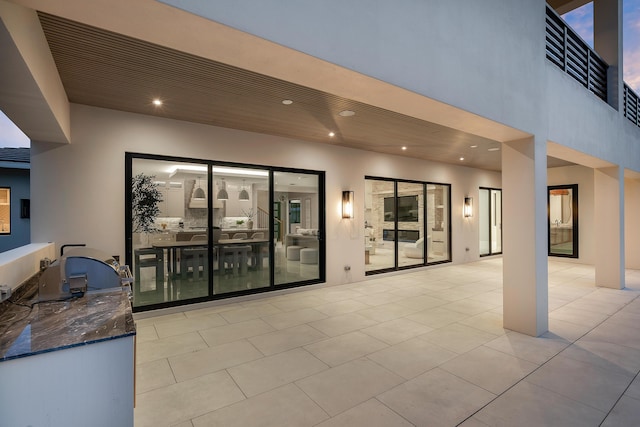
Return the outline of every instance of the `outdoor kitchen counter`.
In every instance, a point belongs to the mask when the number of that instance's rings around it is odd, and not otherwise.
[[[94,293],[89,293],[82,297],[69,299],[64,301],[37,302],[37,297],[23,298],[16,304],[9,303],[0,314],[0,363],[7,360],[89,344],[134,335],[136,332],[127,291],[116,289]]]
[[[37,280],[35,276],[19,288],[27,288],[31,290],[18,292],[9,299],[17,303],[0,302],[0,375],[2,386],[0,390],[3,411],[0,417],[0,425],[28,425],[113,427],[133,427],[135,335],[136,331],[127,292],[119,289],[89,292],[82,297],[61,301],[37,302]]]

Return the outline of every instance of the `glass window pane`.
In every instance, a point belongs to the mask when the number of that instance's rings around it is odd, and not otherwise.
[[[479,255],[488,255],[491,253],[490,248],[490,229],[491,225],[490,218],[490,213],[491,209],[490,202],[490,190],[485,188],[480,188],[479,191],[478,219],[479,223]]]
[[[214,265],[213,294],[221,294],[259,288],[268,287],[270,282],[269,264],[269,174],[267,170],[235,167],[221,167],[213,166],[213,219]]]
[[[548,194],[549,220],[549,255],[578,258],[578,238],[577,233],[578,211],[578,185],[566,185],[549,187]]]
[[[441,184],[427,184],[427,226],[428,262],[437,262],[450,260],[449,235],[450,223],[450,186]]]
[[[398,246],[398,266],[401,267],[424,264],[424,249],[426,243],[424,237],[424,205],[423,184],[402,182],[398,182],[398,189],[397,205],[398,219],[397,228]]]
[[[318,174],[310,173],[286,172],[274,172],[274,209],[273,224],[276,243],[275,250],[275,285],[281,285],[310,280],[316,280],[320,278],[320,238],[323,234],[320,211],[322,207],[320,205],[319,190],[320,178]]]
[[[394,182],[374,179],[365,179],[365,272],[391,268],[395,268],[395,246],[396,242],[395,223],[395,201]]]
[[[132,237],[134,284],[134,307],[208,296],[209,260],[207,226],[207,169],[205,165],[190,163],[144,159],[132,159]]]
[[[491,253],[497,254],[502,252],[502,220],[501,222],[502,209],[501,190],[491,190],[491,221],[490,225],[491,229]]]
[[[5,187],[0,189],[0,234],[10,234],[11,228],[11,208],[10,204],[11,200],[10,193],[10,188]]]

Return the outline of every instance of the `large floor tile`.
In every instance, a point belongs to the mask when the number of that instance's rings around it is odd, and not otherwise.
[[[405,318],[418,322],[435,329],[445,326],[452,323],[460,321],[467,318],[469,315],[445,309],[441,307],[436,307],[436,308],[424,310],[408,316]]]
[[[634,374],[640,371],[640,350],[612,343],[596,341],[591,341],[587,339],[580,339],[573,345],[562,352],[562,356],[588,363],[603,369],[623,374]]]
[[[351,360],[362,357],[386,347],[387,344],[361,332],[356,331],[329,339],[321,341],[303,347],[316,357],[331,366],[336,366]]]
[[[159,338],[164,338],[170,336],[207,329],[228,324],[226,320],[218,314],[211,314],[196,317],[194,318],[185,318],[169,322],[165,322],[155,325]]]
[[[629,387],[626,391],[625,394],[630,397],[640,400],[640,376],[637,376]]]
[[[134,413],[136,427],[153,427],[176,424],[207,413],[211,411],[245,399],[244,395],[225,371],[221,371],[216,373],[207,375],[191,380],[175,384],[137,395]]]
[[[477,386],[496,394],[500,394],[521,380],[538,367],[536,364],[515,357],[492,349],[484,346],[482,346],[456,357],[441,365],[440,368],[449,372]]]
[[[397,302],[379,305],[374,307],[371,307],[358,311],[359,314],[377,322],[384,322],[404,317],[417,312],[418,309],[409,307],[402,305]]]
[[[325,299],[320,297],[315,296],[295,295],[290,295],[292,297],[273,302],[272,305],[285,312],[289,312],[318,306],[325,304],[329,301]]]
[[[290,328],[276,331],[249,338],[249,341],[265,355],[270,355],[285,351],[321,340],[328,338],[321,332],[307,325],[301,325]]]
[[[141,326],[137,325],[136,328],[136,342],[139,343],[155,340],[159,338],[156,330],[154,325]]]
[[[471,316],[459,321],[459,323],[496,335],[501,335],[510,332],[503,327],[503,315],[495,312],[486,312],[473,316]]]
[[[146,317],[142,317],[142,319],[140,315],[134,315],[134,319],[137,327],[141,327],[159,324],[165,322],[171,322],[183,319],[187,316],[182,312],[178,312],[180,313],[176,313],[161,315]]]
[[[274,331],[274,328],[260,319],[257,319],[208,329],[200,331],[200,334],[209,346],[215,346],[263,334]]]
[[[207,347],[207,344],[197,332],[188,333],[159,339],[152,341],[137,343],[136,348],[136,363],[140,364],[151,361],[161,359],[180,354],[196,351]]]
[[[571,308],[568,304],[556,310],[550,312],[549,317],[552,318],[590,327],[594,327],[598,325],[608,318],[608,315],[582,309]]]
[[[638,426],[640,422],[640,400],[639,400],[625,396],[623,396],[606,418],[600,427]]]
[[[328,316],[335,316],[337,315],[355,312],[364,309],[371,307],[361,302],[350,300],[344,300],[342,301],[338,301],[332,302],[315,307],[315,311],[316,310],[325,314]]]
[[[325,410],[329,415],[334,416],[359,404],[403,382],[402,378],[372,361],[365,359],[358,359],[324,371],[302,380],[295,382],[305,393]]]
[[[377,322],[361,315],[356,313],[348,313],[334,316],[321,320],[308,323],[309,326],[311,326],[325,334],[332,337],[355,331],[377,324]]]
[[[302,348],[296,348],[288,351],[242,364],[228,369],[229,373],[241,389],[248,397],[256,395],[309,376],[329,368],[330,367]]]
[[[177,356],[170,357],[169,362],[174,373],[177,381],[183,381],[214,372],[234,366],[263,357],[263,354],[259,351],[251,344],[245,340],[242,340],[224,344]]]
[[[170,385],[176,382],[175,378],[167,359],[160,359],[155,361],[139,364],[136,367],[136,393],[139,394],[155,389]]]
[[[396,344],[406,340],[432,331],[432,328],[420,323],[404,318],[399,318],[401,319],[392,320],[385,322],[363,329],[362,332],[367,334],[388,344]]]
[[[305,308],[293,311],[281,313],[263,317],[262,319],[276,329],[284,329],[310,322],[327,318],[327,315],[312,308]]]
[[[529,382],[605,412],[610,410],[620,396],[631,382],[634,376],[628,374],[623,374],[601,369],[596,365],[580,361],[559,355],[541,367],[527,378]]]
[[[377,306],[394,302],[404,299],[402,296],[396,295],[390,292],[388,286],[385,286],[385,291],[373,294],[366,294],[361,297],[354,298],[355,301],[361,302],[370,306]]]
[[[636,349],[640,349],[640,335],[637,324],[622,324],[615,322],[605,322],[598,326],[585,335],[582,339],[589,341],[596,341],[612,343]]]
[[[441,307],[453,311],[465,314],[470,316],[482,313],[490,310],[496,307],[498,305],[494,304],[475,300],[468,298],[467,299],[459,300],[448,304]]]
[[[367,357],[393,372],[407,379],[411,379],[428,371],[457,356],[453,351],[448,350],[426,341],[418,338],[414,338],[373,353]]]
[[[332,418],[317,425],[317,427],[345,427],[349,426],[378,427],[413,427],[413,425],[380,402],[375,399],[371,399]]]
[[[261,427],[306,426],[313,426],[328,418],[328,415],[303,392],[293,384],[288,384],[272,391],[258,395],[194,419],[193,423],[194,427],[209,427],[213,426],[236,427],[246,427],[250,426]]]
[[[397,304],[407,307],[412,308],[416,310],[416,312],[435,307],[442,306],[449,303],[449,301],[432,297],[428,295],[419,295],[421,296],[411,297],[406,298],[397,301]]]
[[[460,354],[464,353],[496,338],[496,335],[458,323],[454,323],[428,333],[421,336],[420,338],[444,348]]]
[[[378,396],[378,400],[417,426],[454,426],[461,422],[494,398],[493,394],[438,368],[436,368]]]
[[[606,413],[575,401],[530,383],[523,381],[518,384],[496,399],[472,417],[492,427],[534,426],[539,427],[597,427],[604,418]]]
[[[257,304],[247,307],[239,307],[233,310],[228,310],[218,314],[229,323],[235,323],[247,321],[270,315],[280,313],[283,311],[271,304],[266,303],[264,304]]]
[[[515,332],[511,332],[484,344],[488,347],[517,357],[538,364],[542,364],[566,348],[571,343],[552,334],[544,334],[540,337],[533,337]]]

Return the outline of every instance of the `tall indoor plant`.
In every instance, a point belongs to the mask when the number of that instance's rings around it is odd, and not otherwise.
[[[163,201],[162,194],[158,188],[158,184],[154,182],[155,175],[147,175],[140,173],[132,178],[132,211],[133,233],[147,233],[155,231],[154,221],[160,211],[158,204]]]

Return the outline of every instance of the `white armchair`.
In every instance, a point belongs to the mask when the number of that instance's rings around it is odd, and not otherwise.
[[[423,248],[424,250],[424,238],[419,238],[415,243],[411,243],[404,246],[403,252],[406,257],[410,258],[423,259],[424,257]],[[430,247],[430,242],[431,236],[427,236],[427,246]]]

